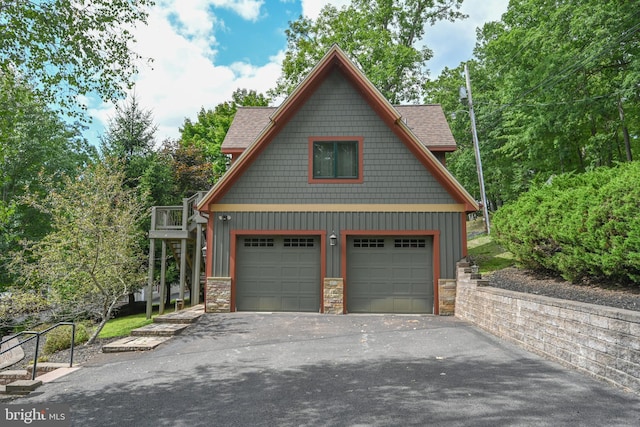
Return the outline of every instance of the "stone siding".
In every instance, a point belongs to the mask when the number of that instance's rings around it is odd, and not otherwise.
[[[205,313],[229,313],[231,310],[231,278],[227,277],[209,277],[207,280],[205,292]]]
[[[326,314],[344,314],[344,283],[342,278],[325,278],[323,282],[323,312]]]
[[[472,276],[469,264],[460,262],[458,266],[458,274],[455,315],[460,318],[466,320],[499,337],[514,342],[528,350],[626,389],[640,393],[640,313],[631,311],[488,287],[488,281]]]
[[[456,279],[439,279],[438,286],[438,299],[439,315],[444,316],[450,316],[455,314],[456,283]]]

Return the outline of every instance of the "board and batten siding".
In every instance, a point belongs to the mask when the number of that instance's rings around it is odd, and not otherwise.
[[[341,73],[333,72],[319,87],[282,130],[247,169],[218,203],[224,204],[323,203],[425,204],[449,204],[456,203],[450,195],[388,127]],[[348,184],[309,184],[309,137],[363,137],[363,182]]]
[[[278,231],[324,230],[327,238],[333,231],[339,236],[344,232],[364,230],[370,231],[375,230],[389,231],[388,235],[393,236],[395,231],[416,231],[435,230],[439,231],[440,274],[441,278],[455,278],[455,263],[450,260],[460,260],[463,256],[463,240],[461,225],[465,212],[294,212],[252,212],[226,211],[216,213],[214,224],[214,250],[213,277],[227,277],[231,275],[229,257],[231,230]],[[326,243],[327,277],[344,277],[344,272],[340,271],[341,249],[339,244],[333,247]],[[218,220],[218,215],[228,215],[231,219],[227,221]]]

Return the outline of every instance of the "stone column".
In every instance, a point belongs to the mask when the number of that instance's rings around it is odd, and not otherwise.
[[[443,316],[447,316],[454,315],[455,311],[456,285],[456,279],[439,279],[438,286],[438,299],[439,315]]]
[[[343,291],[344,283],[343,278],[324,278],[323,285],[323,312],[326,314],[344,314],[344,289]]]
[[[231,311],[231,277],[209,277],[207,281],[206,287],[205,313],[227,313]]]

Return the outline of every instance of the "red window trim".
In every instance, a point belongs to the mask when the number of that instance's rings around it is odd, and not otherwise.
[[[364,138],[362,137],[348,136],[324,136],[320,137],[308,137],[308,184],[359,184],[363,183],[363,148]],[[358,145],[358,178],[317,179],[313,177],[313,146],[314,142],[322,142],[325,141],[356,141]]]

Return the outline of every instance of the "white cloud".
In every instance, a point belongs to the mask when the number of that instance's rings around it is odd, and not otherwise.
[[[149,17],[147,26],[141,26],[136,29],[138,43],[135,50],[145,57],[154,58],[150,66],[142,65],[136,81],[135,92],[143,108],[152,110],[158,129],[157,138],[159,142],[167,138],[177,138],[185,118],[195,119],[200,108],[213,108],[220,103],[230,100],[234,89],[244,88],[262,93],[273,87],[280,73],[285,46],[273,46],[279,52],[266,64],[258,66],[245,62],[237,62],[230,65],[220,65],[215,62],[217,44],[214,33],[223,29],[223,24],[215,15],[215,10],[211,6],[226,8],[233,11],[246,20],[259,19],[264,0],[158,0]],[[506,9],[508,0],[466,0],[463,10],[470,15],[470,19],[457,23],[441,23],[428,28],[427,45],[434,50],[435,56],[429,65],[435,77],[445,65],[457,66],[460,61],[470,58],[475,38],[475,28],[488,20],[497,20]],[[114,106],[89,100],[87,104],[96,124],[84,135],[95,144],[115,111]],[[303,16],[316,18],[323,6],[330,3],[338,7],[348,4],[350,0],[301,0]]]
[[[319,15],[320,11],[325,5],[330,4],[338,8],[339,9],[343,6],[350,4],[352,0],[301,0],[302,10],[302,15],[312,19],[316,19]]]
[[[244,19],[251,21],[256,21],[260,17],[262,5],[264,4],[264,0],[214,0],[209,2],[216,7],[225,8],[234,11]],[[185,2],[182,3],[189,3]]]
[[[461,20],[455,22],[441,21],[432,26],[427,27],[424,42],[435,54],[428,64],[432,77],[436,77],[445,66],[452,68],[458,66],[461,62],[471,59],[476,39],[476,29],[486,22],[500,20],[502,14],[507,11],[508,0],[466,0],[462,6],[461,11],[469,16],[467,19]]]
[[[212,47],[215,43],[214,32],[221,25],[209,8],[211,2],[203,0],[183,2],[165,0],[158,3],[150,14],[147,26],[142,26],[136,30],[136,51],[145,57],[153,58],[153,63],[141,65],[134,90],[142,108],[153,110],[154,121],[158,124],[157,138],[159,143],[167,138],[179,138],[179,128],[186,118],[194,119],[201,108],[214,108],[217,104],[230,100],[234,89],[245,88],[263,93],[272,87],[280,73],[280,66],[283,54],[272,57],[268,64],[260,66],[239,62],[226,66],[215,64],[215,52]],[[262,1],[213,1],[214,5],[232,9],[246,19],[257,16]],[[98,123],[96,127],[106,127],[109,119],[115,115],[115,108],[112,104],[102,103],[90,107],[89,112]],[[100,133],[88,136],[95,144]]]

